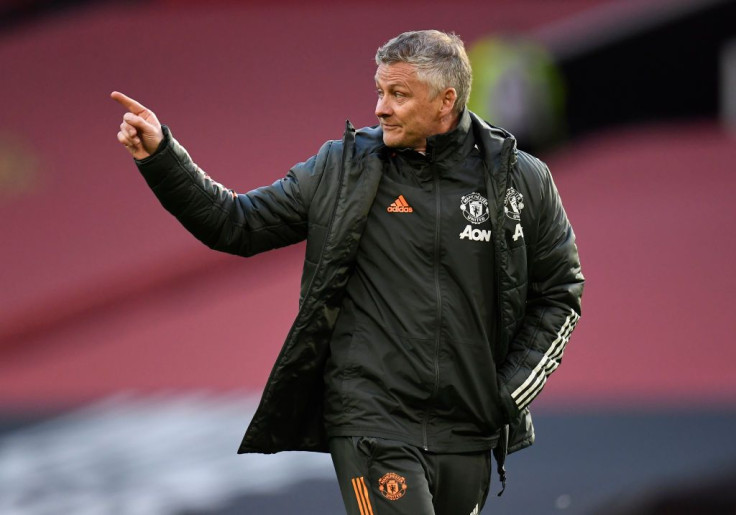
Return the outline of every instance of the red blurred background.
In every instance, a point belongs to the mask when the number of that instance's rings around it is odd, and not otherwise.
[[[271,182],[316,151],[325,139],[339,139],[346,117],[357,126],[374,124],[373,53],[380,44],[403,30],[434,28],[456,31],[470,48],[488,39],[518,52],[516,64],[525,58],[522,42],[544,50],[542,78],[525,76],[513,93],[532,103],[528,92],[553,77],[560,93],[543,105],[554,117],[554,138],[524,137],[524,128],[550,123],[529,113],[519,128],[521,144],[548,162],[574,227],[587,280],[582,319],[566,352],[564,362],[534,406],[560,432],[550,444],[575,437],[568,429],[606,419],[612,432],[596,441],[612,453],[634,443],[618,439],[634,416],[652,415],[636,422],[643,433],[676,415],[680,431],[694,420],[714,420],[707,448],[689,451],[736,463],[736,446],[724,436],[736,430],[736,379],[732,291],[736,290],[736,247],[731,237],[736,216],[730,194],[736,188],[734,120],[733,43],[733,2],[481,1],[344,3],[325,0],[317,2],[0,2],[0,286],[0,414],[7,430],[0,434],[0,477],[20,478],[24,454],[10,445],[47,422],[124,395],[131,402],[205,395],[242,403],[242,419],[230,420],[236,438],[224,443],[232,452],[297,308],[302,245],[245,260],[212,252],[194,240],[158,204],[115,137],[123,113],[108,93],[120,89],[154,110],[211,176],[239,192]],[[152,513],[247,513],[268,510],[235,486],[215,502],[153,509]],[[549,511],[587,512],[621,487],[628,465],[623,464],[580,504],[562,490],[550,492]],[[488,513],[522,513],[522,487],[488,508]],[[36,513],[34,506],[15,499],[5,506],[9,513]],[[668,457],[684,435],[656,439]],[[486,95],[509,94],[494,83],[473,86]],[[473,62],[502,76],[515,66]],[[534,449],[525,452],[530,474],[541,467]],[[690,465],[667,465],[687,478]],[[63,488],[54,490],[53,500],[68,496]],[[206,401],[192,413],[205,417]],[[647,479],[657,485],[657,467]],[[115,409],[101,416],[117,420]]]

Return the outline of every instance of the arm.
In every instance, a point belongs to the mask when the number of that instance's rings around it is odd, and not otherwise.
[[[246,256],[298,242],[306,238],[308,203],[301,195],[307,193],[309,199],[319,177],[316,165],[318,158],[314,157],[293,167],[285,177],[268,186],[262,187],[243,194],[238,194],[214,181],[192,161],[188,153],[172,136],[168,128],[164,126],[165,137],[159,149],[154,155],[136,162],[141,173],[165,209],[175,216],[195,237],[212,249],[239,255]]]
[[[529,272],[529,284],[525,314],[519,329],[510,344],[508,354],[499,371],[500,390],[510,420],[515,420],[541,391],[551,373],[559,367],[566,344],[581,315],[581,300],[584,280],[581,270],[574,233],[565,213],[557,190],[548,169],[539,160],[521,154],[519,166],[531,166],[539,183],[539,205],[536,211],[535,238],[528,248]]]
[[[315,157],[292,168],[284,178],[269,185],[240,195],[214,181],[194,163],[187,152],[172,136],[168,128],[160,124],[153,113],[135,101],[119,93],[113,93],[113,98],[129,110],[125,115],[118,139],[134,157],[141,173],[163,206],[172,214],[197,238],[211,248],[230,253],[247,256],[300,241],[306,237],[308,205],[326,160]]]

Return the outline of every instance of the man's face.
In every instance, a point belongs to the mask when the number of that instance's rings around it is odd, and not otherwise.
[[[422,152],[426,150],[426,138],[442,132],[441,117],[442,95],[437,95],[432,99],[429,85],[419,79],[414,66],[403,62],[391,64],[380,64],[375,76],[378,99],[375,112],[383,130],[383,141],[388,147],[411,148]]]

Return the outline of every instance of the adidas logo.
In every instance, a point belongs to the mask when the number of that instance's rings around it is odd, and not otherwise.
[[[412,213],[413,209],[402,195],[400,195],[387,209],[388,212],[395,213]]]

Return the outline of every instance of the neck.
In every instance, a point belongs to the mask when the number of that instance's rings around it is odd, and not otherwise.
[[[453,111],[453,112],[441,118],[440,118],[437,129],[429,136],[444,134],[451,131],[456,128],[459,122],[460,118],[458,114]],[[425,138],[423,146],[414,148],[418,152],[424,154],[426,153],[426,147],[427,143]]]
[[[438,134],[442,134],[450,131],[457,127],[460,118],[457,112],[453,111],[451,113],[440,119],[440,125],[442,129],[436,133]]]

